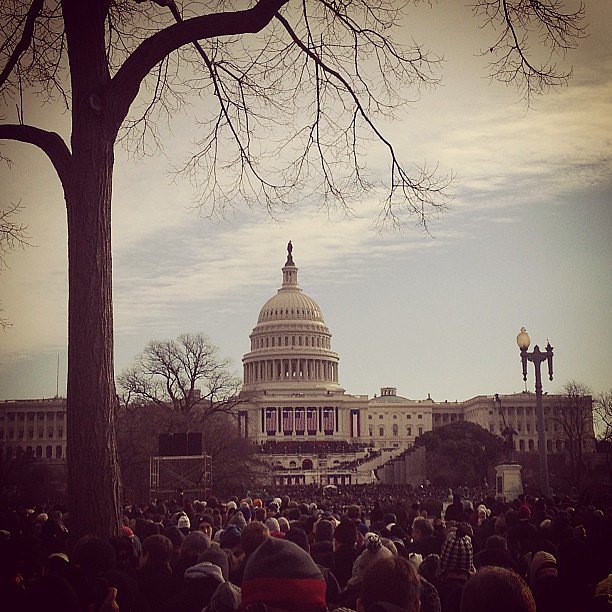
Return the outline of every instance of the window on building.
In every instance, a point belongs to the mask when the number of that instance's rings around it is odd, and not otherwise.
[[[34,431],[33,429],[29,429],[28,432],[28,439],[31,440],[34,438]]]
[[[35,414],[33,413],[28,413],[27,417],[28,421],[33,421],[35,416]]]
[[[37,415],[38,420],[44,420],[45,414],[44,412],[38,412]]]
[[[392,430],[393,434],[393,436],[397,437],[399,434],[399,429],[397,424],[393,424]]]
[[[49,438],[53,437],[53,431],[54,431],[52,427],[49,427],[47,431],[47,435]]]
[[[396,418],[397,420],[397,416],[395,413],[393,416],[394,421]]]
[[[26,416],[22,413],[20,413],[18,419],[20,421],[24,421],[25,417]]]
[[[421,426],[419,426],[418,430],[418,434],[421,435],[423,434],[423,427]]]
[[[524,439],[520,439],[519,442],[519,449],[520,451],[524,451],[525,449],[525,441]]]
[[[22,430],[18,431],[18,439],[24,439],[24,432],[25,431]]]
[[[379,417],[379,419],[383,419],[383,414],[380,414]]]
[[[563,445],[561,440],[556,440],[556,451],[558,452],[562,451]]]
[[[51,459],[52,457],[52,447],[49,445],[47,445],[45,451],[45,456],[47,459]]]
[[[534,441],[533,439],[529,439],[528,444],[529,451],[533,451],[535,448]]]
[[[412,436],[412,429],[409,425],[407,428],[407,434],[408,436]]]
[[[61,459],[62,457],[62,447],[63,446],[59,445],[57,446],[56,447],[56,459]]]
[[[490,423],[489,426],[489,431],[492,433],[496,432],[495,431],[495,427],[493,423]]]
[[[422,414],[418,414],[418,417],[416,418],[421,419],[423,418],[423,415]]]
[[[368,420],[372,420],[372,415],[368,415]]]
[[[380,427],[379,430],[379,435],[380,437],[384,437],[384,427]]]
[[[62,437],[63,435],[63,428],[59,427],[58,426],[57,435],[58,437]]]
[[[38,458],[42,458],[43,453],[43,449],[42,446],[37,446],[36,449],[36,457]]]
[[[553,445],[552,440],[548,439],[546,442],[547,450],[547,452],[552,452],[553,450]]]
[[[373,427],[371,424],[369,427],[369,436],[372,437],[373,437]]]

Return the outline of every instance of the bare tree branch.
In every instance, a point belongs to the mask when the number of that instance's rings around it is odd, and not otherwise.
[[[529,105],[534,95],[541,94],[566,84],[572,74],[572,69],[562,71],[557,64],[556,57],[564,58],[568,50],[575,48],[579,40],[587,35],[583,22],[585,14],[585,8],[582,1],[575,11],[565,11],[565,0],[478,0],[473,5],[473,10],[476,15],[484,18],[484,23],[500,33],[488,49],[481,52],[483,56],[492,55],[496,58],[489,63],[489,73],[492,78],[517,87]],[[548,49],[548,57],[544,56],[542,60],[537,60],[537,53],[543,56],[542,49]],[[532,39],[536,39],[537,45],[531,45]]]
[[[47,156],[53,165],[63,185],[69,180],[71,164],[71,153],[63,140],[57,133],[40,129],[29,125],[13,124],[0,124],[0,139],[10,139],[34,145],[41,149]]]
[[[30,46],[34,31],[34,24],[43,7],[44,0],[33,0],[27,14],[24,27],[21,38],[12,51],[0,75],[0,89],[11,73],[20,58]]]
[[[115,129],[118,130],[138,92],[141,83],[153,68],[172,52],[194,41],[215,37],[219,37],[258,32],[268,24],[275,14],[288,0],[261,0],[249,10],[214,13],[189,19],[168,27],[145,39],[125,61],[112,80],[105,94]]]

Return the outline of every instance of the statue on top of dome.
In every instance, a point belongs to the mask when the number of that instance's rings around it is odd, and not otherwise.
[[[293,261],[292,254],[293,248],[291,240],[290,240],[287,245],[287,250],[288,254],[287,261],[285,265],[295,265]]]

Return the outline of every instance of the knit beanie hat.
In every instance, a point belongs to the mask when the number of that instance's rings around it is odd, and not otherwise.
[[[184,515],[183,515],[178,518],[177,527],[182,530],[183,529],[190,529],[190,520],[188,516]]]
[[[243,606],[256,603],[264,603],[270,606],[299,611],[326,611],[326,583],[321,572],[309,554],[292,542],[275,538],[268,538],[252,553],[245,565],[241,593]]]
[[[201,612],[234,612],[240,609],[241,601],[241,588],[229,582],[224,582],[217,587],[207,605]]]
[[[365,543],[366,547],[353,564],[352,575],[347,585],[351,586],[360,583],[367,569],[376,562],[382,559],[394,557],[392,553],[387,547],[383,546],[382,541],[379,535],[375,533],[370,532],[365,535]]]
[[[228,525],[235,525],[241,530],[246,526],[247,522],[243,513],[238,510],[231,518],[228,523]]]
[[[185,571],[184,576],[185,580],[189,581],[193,580],[212,579],[220,583],[224,583],[224,578],[220,567],[212,563],[204,561],[190,567]]]
[[[451,531],[442,546],[440,561],[440,572],[442,573],[448,570],[455,571],[465,571],[471,573],[475,573],[475,568],[473,564],[473,549],[471,539],[468,535],[462,535],[457,531]]]
[[[530,568],[530,585],[533,587],[537,581],[546,578],[557,578],[557,561],[553,555],[544,551],[538,551],[534,556]]]
[[[237,547],[240,543],[241,530],[235,525],[231,524],[224,530],[220,537],[220,544],[221,548],[233,548]]]
[[[177,548],[181,547],[184,540],[185,536],[181,530],[176,526],[170,525],[163,531],[163,535],[167,537],[172,542],[173,546]]]

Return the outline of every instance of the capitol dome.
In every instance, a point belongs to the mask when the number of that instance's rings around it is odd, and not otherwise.
[[[290,253],[283,269],[283,284],[276,294],[265,303],[260,312],[258,320],[258,324],[271,321],[303,320],[314,321],[325,323],[321,311],[317,303],[303,292],[297,283],[297,269]]]
[[[331,334],[325,323],[321,310],[317,303],[302,291],[298,284],[298,269],[293,260],[292,252],[293,248],[290,241],[287,248],[288,253],[286,262],[282,269],[282,285],[274,296],[267,300],[260,311],[257,323],[250,336],[252,350],[243,357],[245,387],[255,386],[304,383],[308,386],[325,384],[338,387],[338,355],[331,350]]]

